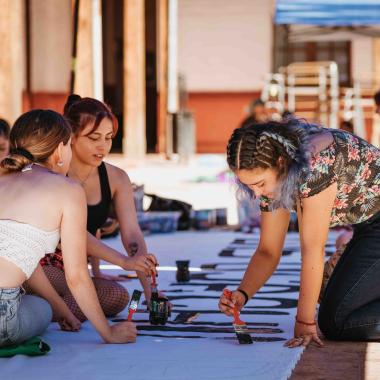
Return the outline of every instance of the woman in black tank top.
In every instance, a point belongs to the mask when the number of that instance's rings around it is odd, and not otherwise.
[[[110,207],[112,203],[112,199],[110,186],[107,171],[103,161],[98,168],[98,173],[100,184],[101,195],[101,199],[99,203],[92,205],[88,205],[87,210],[88,210],[87,221],[87,229],[91,234],[95,236],[98,230],[103,226],[107,219],[109,214]]]
[[[74,180],[80,183],[86,194],[88,208],[87,229],[88,233],[87,248],[94,275],[93,279],[102,308],[107,316],[114,316],[125,308],[129,299],[127,290],[114,280],[123,280],[117,276],[108,276],[99,272],[99,259],[115,264],[126,270],[136,270],[144,291],[146,299],[150,300],[150,281],[148,277],[156,271],[157,260],[154,255],[148,254],[146,245],[138,223],[133,197],[132,185],[126,173],[122,170],[112,165],[103,163],[104,157],[108,154],[111,148],[113,138],[117,130],[117,122],[115,117],[105,104],[92,98],[82,98],[76,95],[70,95],[65,106],[64,115],[70,123],[73,130],[72,147],[72,159],[68,175]],[[64,270],[59,252],[43,260],[44,270],[53,285],[64,298],[74,313],[79,319],[83,320],[83,315],[70,294],[67,294],[67,288],[64,278]],[[107,219],[111,206],[115,210],[120,226],[120,231],[123,243],[128,256],[114,250],[97,239],[97,233]]]

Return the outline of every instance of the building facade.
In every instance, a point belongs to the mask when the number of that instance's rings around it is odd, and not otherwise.
[[[371,83],[368,88],[375,89],[380,83],[380,45],[378,36],[339,30],[329,34],[302,34],[302,27],[296,26],[301,32],[285,45],[281,44],[282,27],[274,24],[276,0],[11,0],[0,0],[0,85],[3,90],[0,94],[0,116],[12,122],[23,112],[33,108],[49,108],[62,112],[66,98],[71,91],[82,96],[93,96],[110,104],[119,121],[120,128],[114,143],[114,151],[137,159],[148,153],[167,153],[172,151],[172,117],[181,107],[192,113],[195,125],[196,151],[200,153],[223,153],[230,134],[247,115],[249,102],[260,96],[266,73],[276,72],[281,65],[297,61],[318,60],[335,60],[340,68],[342,86],[352,86],[353,82]],[[185,104],[181,104],[178,74],[186,80]],[[371,133],[371,124],[367,122],[368,138]],[[370,110],[366,117],[371,123],[372,115]]]

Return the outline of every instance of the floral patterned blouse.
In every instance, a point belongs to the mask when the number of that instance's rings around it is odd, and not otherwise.
[[[333,183],[337,182],[337,192],[332,211],[330,222],[330,226],[358,224],[365,221],[380,211],[380,150],[359,137],[341,130],[330,130],[334,140],[329,146],[311,158],[310,171],[305,179],[300,185],[298,191],[299,199],[310,197],[322,191]],[[273,210],[270,199],[262,196],[260,207],[262,211],[269,211]]]

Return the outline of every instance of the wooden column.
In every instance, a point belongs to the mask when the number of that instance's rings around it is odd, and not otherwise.
[[[146,152],[146,119],[145,115],[146,109],[145,61],[145,0],[124,0],[124,128],[123,151],[130,159],[140,159],[144,157]]]
[[[158,19],[157,26],[158,24],[158,39],[157,44],[158,66],[158,94],[159,98],[158,109],[158,124],[157,133],[158,145],[157,149],[159,153],[166,153],[167,137],[167,131],[168,117],[167,113],[168,103],[168,0],[159,0],[158,3],[157,15]]]
[[[24,12],[22,0],[0,0],[0,44],[1,48],[0,61],[0,117],[5,119],[12,124],[21,113],[22,111],[22,92],[25,87],[24,79],[25,63],[23,57],[24,46],[23,23]]]
[[[92,0],[80,0],[78,27],[77,55],[76,64],[76,73],[74,87],[74,93],[75,93],[83,97],[94,97],[93,68],[93,59],[92,36]]]

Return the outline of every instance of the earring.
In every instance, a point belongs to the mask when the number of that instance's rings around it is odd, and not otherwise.
[[[63,161],[62,163],[61,161],[56,164],[60,167],[64,166],[63,165]]]

